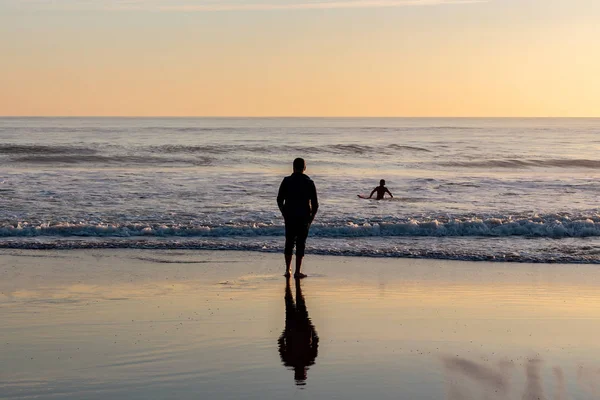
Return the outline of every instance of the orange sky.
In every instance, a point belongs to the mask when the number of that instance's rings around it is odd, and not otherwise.
[[[253,116],[600,116],[600,52],[597,47],[600,36],[600,2],[589,0],[498,0],[467,2],[443,0],[380,1],[348,1],[328,0],[312,3],[278,0],[263,1],[154,0],[77,2],[73,0],[39,1],[0,0],[0,53],[2,57],[0,80],[0,115]]]

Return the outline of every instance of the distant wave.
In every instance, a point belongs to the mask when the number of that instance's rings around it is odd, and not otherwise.
[[[312,154],[351,155],[357,156],[375,154],[386,154],[391,155],[409,152],[431,152],[431,150],[414,146],[394,144],[382,146],[355,144],[339,143],[319,146],[277,145],[236,145],[226,144],[204,145],[182,145],[174,144],[151,146],[127,147],[115,145],[97,145],[89,147],[60,145],[0,144],[0,155],[6,156],[10,162],[15,163],[65,164],[86,163],[131,163],[136,164],[157,163],[195,163],[192,159],[176,159],[171,156],[193,156],[229,155],[236,153],[269,155],[287,153]],[[198,165],[205,165],[206,161],[201,161]]]
[[[171,158],[151,156],[113,155],[115,156],[71,154],[51,155],[43,155],[32,155],[13,157],[9,160],[14,163],[45,164],[98,164],[107,165],[114,164],[118,165],[123,164],[145,165],[168,164],[203,166],[211,164],[211,159],[207,157],[183,158]]]
[[[275,154],[285,152],[296,152],[314,154],[322,153],[335,154],[344,154],[359,155],[379,150],[375,147],[366,145],[342,144],[336,144],[327,146],[306,146],[270,145],[266,146],[260,145],[167,145],[155,146],[148,148],[152,153],[169,154],[226,154],[236,152],[256,154]]]
[[[388,147],[394,150],[400,150],[400,151],[404,150],[422,152],[432,152],[432,151],[425,148],[421,148],[421,147],[402,145],[392,144]]]
[[[258,145],[166,145],[149,147],[149,150],[154,153],[181,154],[196,154],[200,153],[213,154],[225,154],[233,152],[239,152],[257,154],[276,154],[286,152],[295,152],[309,154],[363,155],[364,154],[393,154],[405,152],[430,152],[432,151],[421,147],[393,144],[385,146],[361,145],[357,144],[330,144],[332,145],[314,146],[272,145],[266,146]]]
[[[504,160],[500,159],[495,160],[469,161],[456,161],[439,163],[439,165],[453,167],[476,168],[516,168],[543,167],[574,168],[585,168],[596,169],[600,168],[600,160],[580,159],[550,159],[546,160],[534,159],[523,159],[525,160],[509,159]]]
[[[152,153],[167,154],[222,154],[230,152],[235,151],[237,146],[223,145],[163,145],[159,146],[152,146],[147,149]]]
[[[166,131],[185,132],[215,132],[238,131],[242,131],[247,130],[247,128],[221,127],[186,127],[176,128],[158,127],[154,129],[158,129]]]
[[[514,236],[554,238],[585,237],[600,237],[600,216],[573,218],[565,216],[548,215],[523,218],[513,218],[509,217],[497,218],[490,217],[486,218],[468,217],[460,219],[409,219],[405,221],[355,224],[351,222],[344,224],[314,224],[311,229],[311,236],[327,238],[410,237],[506,237]],[[206,237],[219,238],[242,237],[284,236],[284,226],[259,223],[236,225],[204,226],[176,224],[116,223],[88,223],[84,222],[72,223],[36,224],[25,222],[0,224],[0,237],[35,237],[39,236],[72,237],[135,237],[139,236],[156,237]]]
[[[97,150],[88,147],[66,146],[31,145],[13,144],[0,144],[0,154],[11,155],[57,155],[70,154],[89,155],[97,153]]]
[[[454,130],[470,130],[483,129],[479,127],[459,126],[445,125],[439,126],[413,126],[391,127],[366,126],[357,128],[364,131],[394,132],[422,131]],[[355,127],[348,127],[348,129],[358,129]]]

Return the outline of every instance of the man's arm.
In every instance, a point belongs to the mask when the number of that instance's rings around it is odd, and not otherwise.
[[[310,198],[311,204],[311,224],[314,219],[317,213],[319,207],[317,193],[315,184],[312,181],[311,194],[311,200]]]
[[[372,196],[377,190],[377,188],[374,188],[371,193],[370,192],[369,198],[372,198]]]
[[[386,188],[387,189],[385,189],[388,194],[393,198],[393,196],[391,192]]]
[[[283,216],[285,199],[286,187],[286,180],[284,179],[281,183],[279,189],[277,197],[277,202],[279,209]]]

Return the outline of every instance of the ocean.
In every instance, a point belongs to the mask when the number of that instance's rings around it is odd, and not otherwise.
[[[0,248],[39,249],[125,248],[236,250],[275,252],[282,251],[284,228],[275,200],[282,177],[290,174],[293,158],[304,157],[307,163],[307,174],[315,181],[321,205],[307,243],[307,254],[377,257],[407,257],[488,261],[600,263],[600,157],[600,119],[288,118],[0,118]],[[395,198],[381,201],[359,199],[356,194],[368,194],[383,178]]]

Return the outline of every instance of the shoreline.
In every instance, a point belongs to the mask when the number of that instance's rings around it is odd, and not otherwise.
[[[86,238],[73,240],[67,239],[49,242],[38,241],[25,242],[20,240],[13,243],[9,240],[0,240],[0,252],[4,250],[37,251],[88,251],[101,250],[164,251],[217,252],[229,252],[242,253],[247,252],[259,254],[283,254],[283,247],[267,248],[263,245],[257,244],[237,244],[238,248],[232,248],[214,245],[193,244],[193,239],[185,241],[174,241],[170,239],[157,238],[135,241],[131,239],[115,240],[108,242],[102,242]],[[448,261],[482,263],[537,264],[592,265],[600,265],[600,255],[596,258],[583,260],[581,256],[561,255],[545,258],[536,258],[532,256],[503,252],[479,254],[456,254],[450,255],[443,251],[432,251],[420,249],[414,250],[397,251],[392,254],[386,254],[379,252],[368,253],[360,250],[334,251],[326,249],[314,249],[307,243],[306,255],[321,257],[343,257],[372,259]],[[278,243],[283,241],[278,238]]]

